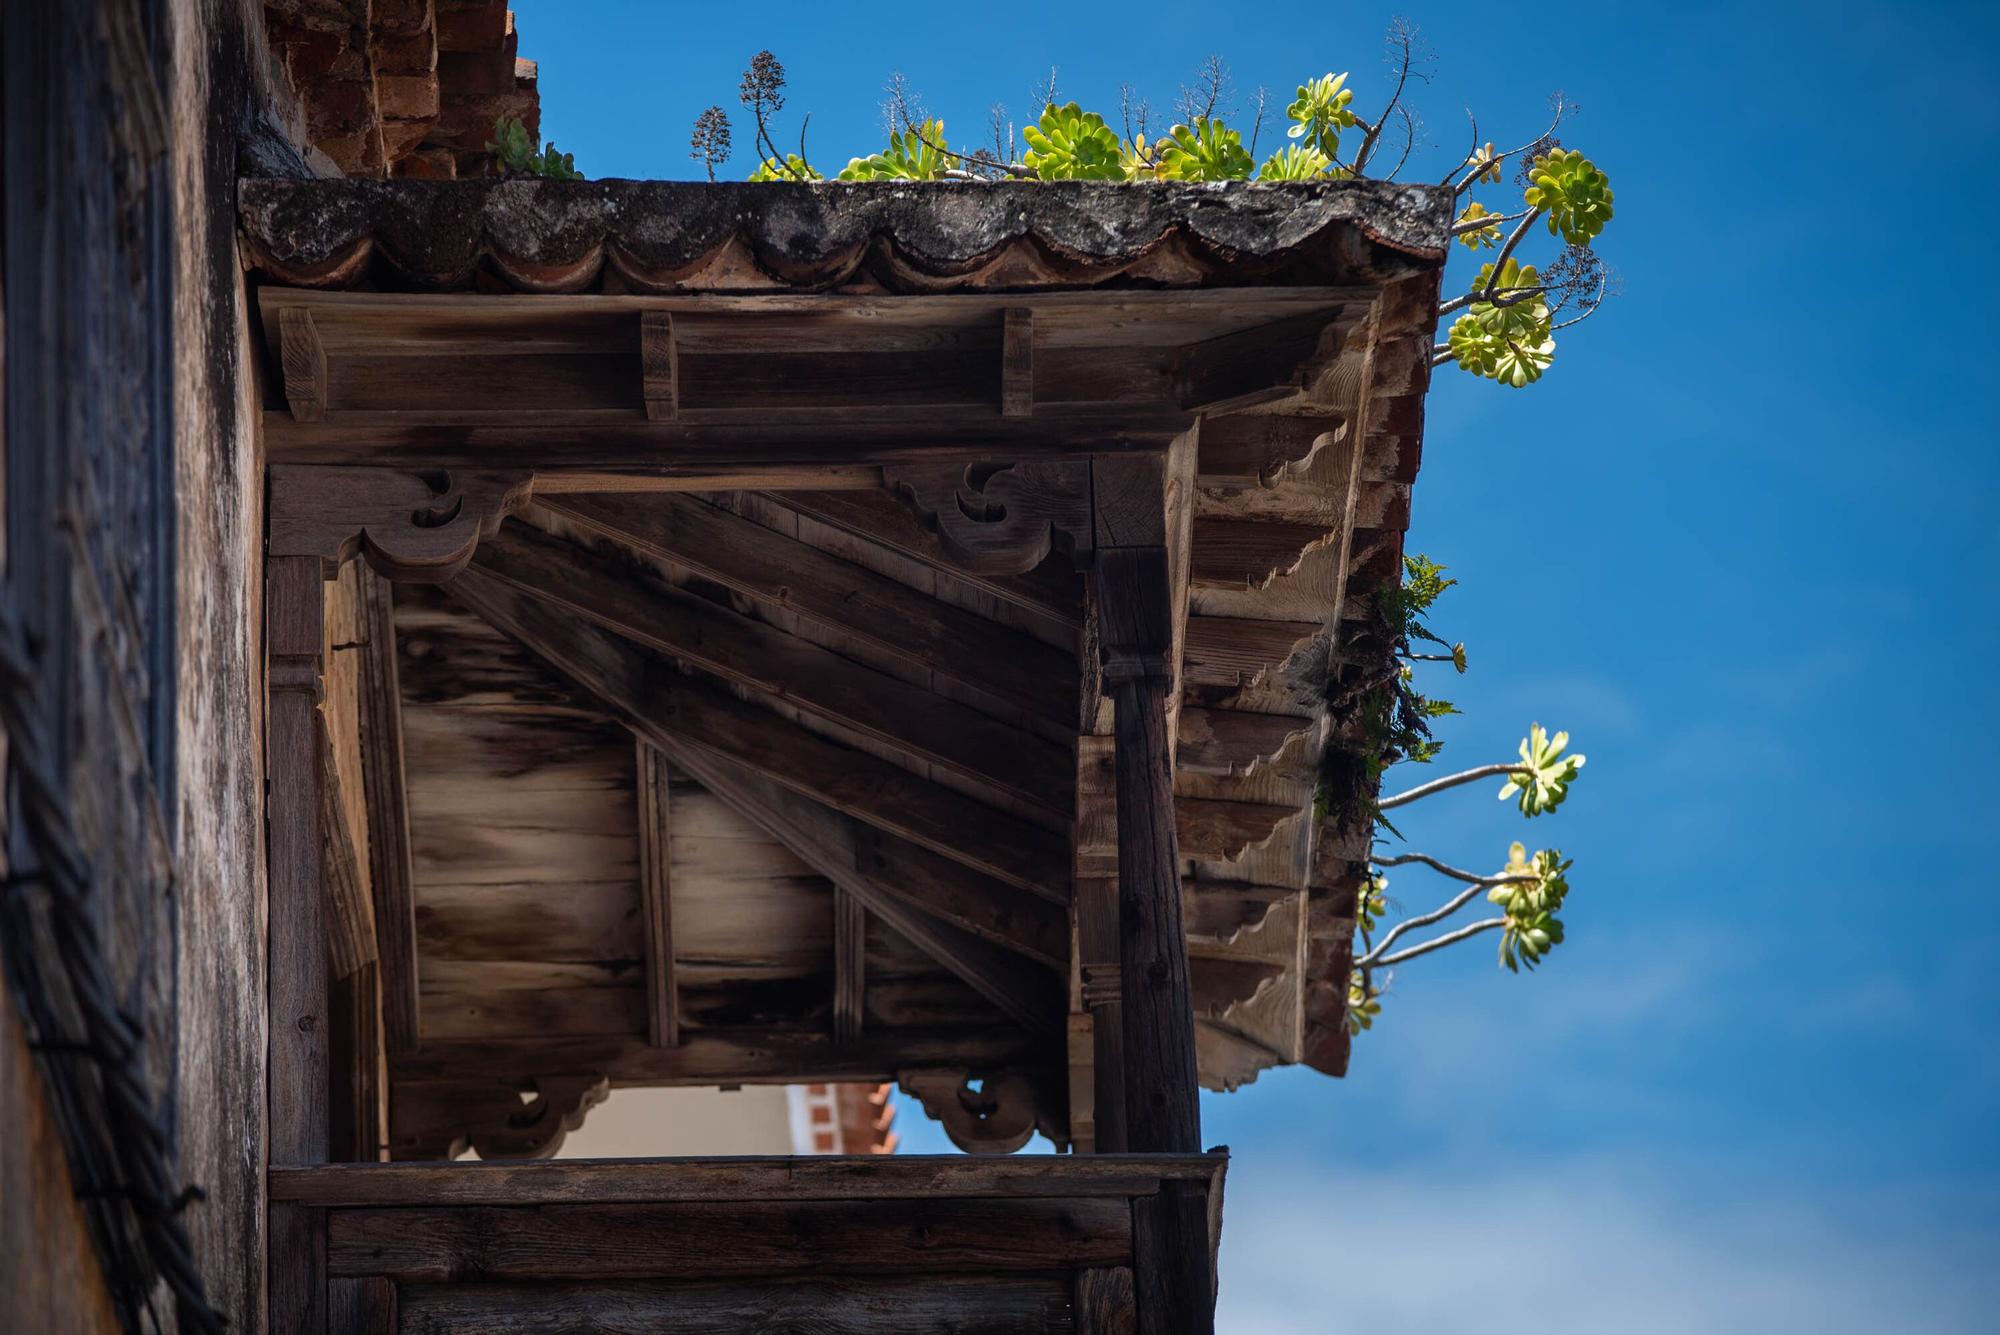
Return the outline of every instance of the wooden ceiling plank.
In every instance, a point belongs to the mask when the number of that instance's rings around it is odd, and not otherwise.
[[[607,630],[763,696],[789,704],[891,746],[919,765],[935,765],[1059,816],[1067,815],[1073,772],[1063,748],[962,705],[711,602],[645,583],[576,545],[532,527],[513,526],[482,545],[481,568],[523,590],[566,607]]]
[[[1073,717],[1076,671],[1071,655],[970,612],[944,604],[899,582],[686,496],[559,496],[545,501],[545,507],[590,532],[654,558],[675,564],[748,596],[857,637],[884,650],[912,658],[943,677],[965,684],[1044,718],[1068,724]]]
[[[742,765],[822,804],[1033,894],[1067,883],[1067,847],[1064,839],[878,758],[842,746],[719,689],[672,671],[655,655],[612,634],[576,620],[474,565],[447,586],[454,599],[534,652],[636,732],[673,754],[690,745]]]

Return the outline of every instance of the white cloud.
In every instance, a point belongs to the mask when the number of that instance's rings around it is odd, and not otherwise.
[[[2000,1237],[1875,1200],[1829,1198],[1811,1207],[1754,1200],[1690,1202],[1663,1186],[1644,1187],[1599,1164],[1568,1164],[1530,1171],[1525,1166],[1466,1178],[1231,1170],[1227,1189],[1219,1330],[1234,1335],[1322,1335],[1349,1331],[1380,1335],[1568,1335],[1767,1335],[1772,1332],[1850,1335],[1991,1331],[2000,1303]]]

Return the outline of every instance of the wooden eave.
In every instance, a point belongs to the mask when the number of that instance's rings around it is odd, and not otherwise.
[[[1055,531],[1016,568],[970,568],[934,509],[937,478],[974,524],[1005,517],[981,492],[990,470],[1148,456],[1164,460],[1174,605],[1175,802],[1203,1082],[1229,1088],[1282,1061],[1344,1070],[1346,962],[1366,833],[1313,819],[1318,757],[1353,724],[1323,703],[1388,660],[1365,635],[1373,590],[1395,575],[1416,467],[1448,199],[1405,187],[768,188],[517,182],[245,182],[242,218],[266,362],[265,440],[274,480],[273,555],[296,554],[351,528],[347,551],[446,583],[378,613],[361,713],[374,883],[389,893],[382,967],[393,1079],[412,1094],[520,1122],[514,1089],[569,1090],[546,1128],[588,1106],[594,1082],[681,1083],[895,1078],[918,1066],[1018,1065],[1056,1076],[1065,1062],[1062,1010],[1083,1004],[1069,920],[1073,889],[1104,875],[1104,731],[1086,586]],[[825,963],[768,960],[759,984],[669,911],[679,800],[747,851],[772,902],[827,904],[828,922],[785,947]],[[582,887],[561,916],[526,907],[568,877]],[[508,902],[523,916],[506,932],[479,918]],[[399,716],[383,718],[381,681],[402,692]],[[363,511],[416,525],[393,538]],[[443,1146],[426,1124],[406,1148]]]

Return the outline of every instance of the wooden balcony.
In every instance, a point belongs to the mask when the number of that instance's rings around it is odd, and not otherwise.
[[[809,1330],[818,1334],[954,1331],[969,1335],[1058,1332],[1094,1335],[1171,1328],[1172,1280],[1160,1242],[1169,1213],[1206,1227],[1212,1247],[1218,1235],[1226,1152],[1203,1155],[725,1158],[503,1163],[378,1163],[271,1169],[272,1204],[321,1216],[326,1250],[326,1328],[331,1335],[499,1335],[668,1330],[682,1334]]]

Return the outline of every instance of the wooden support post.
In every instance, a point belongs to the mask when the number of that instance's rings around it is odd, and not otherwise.
[[[421,1032],[411,845],[405,779],[404,747],[392,584],[362,564],[357,571],[362,641],[357,679],[358,707],[363,738],[363,792],[368,812],[368,844],[382,994],[382,1021],[385,1045],[392,1058],[416,1052]]]
[[[669,769],[665,755],[643,739],[635,739],[642,908],[646,930],[646,959],[650,1042],[657,1047],[671,1047],[678,1043],[678,1000],[671,919],[671,883]]]
[[[1100,1153],[1120,1153],[1129,1149],[1126,1117],[1124,1023],[1118,921],[1118,852],[1114,739],[1085,734],[1078,738],[1078,764],[1074,899],[1080,1004],[1090,1020],[1094,1149]]]
[[[1193,1009],[1182,908],[1167,709],[1172,680],[1173,598],[1165,513],[1164,460],[1137,456],[1093,464],[1093,518],[1095,601],[1104,685],[1114,704],[1118,881],[1119,982],[1123,1017],[1127,1149],[1137,1152],[1196,1152],[1200,1136]],[[1200,1196],[1165,1193],[1134,1204],[1134,1262],[1140,1329],[1144,1335],[1200,1335],[1213,1330],[1213,1269],[1205,1207]]]
[[[322,874],[322,811],[319,710],[323,694],[323,566],[317,556],[274,557],[266,561],[268,906],[268,1159],[275,1166],[326,1163],[329,1139],[327,942]],[[325,1324],[325,1269],[323,1219],[318,1210],[273,1206],[269,1225],[271,1328],[319,1335]]]

